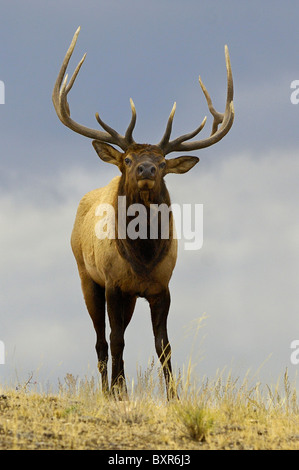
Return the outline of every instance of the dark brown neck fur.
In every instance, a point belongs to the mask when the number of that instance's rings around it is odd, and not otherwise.
[[[161,239],[161,214],[158,214],[158,239],[150,239],[150,205],[155,204],[159,205],[165,203],[168,207],[171,205],[169,194],[163,179],[160,182],[159,187],[155,186],[154,190],[150,190],[145,192],[135,191],[130,191],[126,184],[124,175],[122,175],[118,190],[118,196],[126,196],[126,214],[128,207],[132,204],[137,203],[141,204],[145,207],[147,215],[147,239],[138,238],[132,239],[127,236],[125,239],[116,238],[116,242],[118,251],[121,256],[128,261],[133,271],[145,280],[149,278],[151,271],[162,261],[169,251],[171,241],[173,237],[172,218],[172,213],[169,214],[169,238],[165,239]],[[126,215],[126,228],[130,222],[137,217],[138,213],[133,216]],[[118,228],[118,209],[116,210],[116,228]]]

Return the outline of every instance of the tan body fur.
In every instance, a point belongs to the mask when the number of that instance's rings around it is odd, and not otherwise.
[[[79,205],[71,239],[72,249],[77,262],[80,275],[84,274],[89,276],[95,282],[104,288],[106,285],[117,286],[124,292],[142,297],[156,294],[167,288],[174,268],[176,263],[177,253],[177,240],[173,238],[168,254],[154,269],[151,273],[151,285],[146,281],[141,282],[140,277],[133,270],[126,260],[117,251],[115,239],[101,239],[97,238],[95,228],[98,218],[95,214],[99,204],[109,204],[114,207],[117,200],[118,188],[120,180],[120,176],[116,176],[107,186],[92,191],[86,194],[82,199]]]

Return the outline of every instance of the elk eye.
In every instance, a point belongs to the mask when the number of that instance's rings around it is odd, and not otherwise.
[[[161,169],[164,169],[166,165],[166,164],[167,163],[163,162],[159,165]]]
[[[126,165],[130,165],[131,163],[131,162],[130,158],[125,158],[124,161],[126,164]]]

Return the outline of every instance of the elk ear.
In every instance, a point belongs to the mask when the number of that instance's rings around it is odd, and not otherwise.
[[[99,157],[104,161],[108,163],[111,163],[117,166],[119,166],[122,153],[117,150],[112,146],[110,145],[97,140],[92,140],[92,144],[96,151]]]
[[[171,173],[182,174],[188,172],[194,165],[198,163],[199,159],[198,157],[188,156],[182,156],[180,157],[175,158],[167,160],[166,161],[166,174]]]

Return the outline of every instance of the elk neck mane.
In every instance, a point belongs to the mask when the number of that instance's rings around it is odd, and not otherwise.
[[[169,194],[163,179],[161,180],[160,185],[153,190],[142,192],[130,190],[126,184],[124,174],[120,180],[117,194],[117,198],[120,196],[126,196],[126,228],[134,217],[127,216],[127,208],[132,204],[141,204],[145,207],[147,215],[147,238],[144,239],[139,237],[135,239],[130,239],[130,237],[122,238],[116,237],[116,245],[120,256],[126,260],[130,265],[133,271],[145,281],[151,272],[167,255],[173,239],[173,219],[172,212],[169,210],[169,236],[166,238],[161,238],[161,214],[158,212],[158,236],[155,240],[150,238],[150,210],[151,204],[155,204],[159,206],[165,203],[169,208],[171,203]],[[118,204],[116,204],[116,229],[118,229]]]

